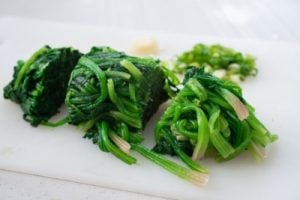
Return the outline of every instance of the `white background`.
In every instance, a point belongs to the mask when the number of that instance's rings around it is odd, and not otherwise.
[[[0,0],[0,17],[7,16],[17,16],[27,18],[39,19],[72,23],[88,24],[97,26],[149,30],[149,32],[160,31],[171,33],[185,33],[197,35],[233,38],[243,38],[261,40],[281,41],[300,44],[300,18],[299,14],[300,6],[300,1],[294,0],[260,0],[244,1],[238,0],[232,1],[210,0],[204,1],[188,0],[184,1],[174,0],[99,0],[68,0],[62,1],[54,0],[50,1],[36,0],[21,0],[17,1],[11,0]],[[64,199],[155,199],[157,198],[122,191],[118,191],[109,189],[52,179],[4,171],[0,171],[0,199],[49,199],[53,200]]]
[[[292,42],[300,42],[300,18],[299,13],[300,1],[296,0],[233,0],[229,1],[225,0],[105,0],[53,0],[49,1],[43,0],[0,0],[0,16],[12,15],[30,18],[35,18],[65,22],[88,24],[99,26],[105,26],[123,28],[153,30],[160,30],[168,32],[190,33],[194,34],[225,37],[260,39],[263,40],[280,40]]]

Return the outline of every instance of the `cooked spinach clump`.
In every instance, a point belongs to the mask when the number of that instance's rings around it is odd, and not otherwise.
[[[107,120],[111,123],[125,123],[131,128],[137,130],[143,128],[146,123],[149,119],[156,111],[161,103],[168,99],[163,87],[165,83],[165,79],[163,71],[159,64],[159,60],[155,60],[151,58],[144,58],[132,57],[108,47],[93,47],[90,52],[81,58],[72,73],[68,88],[66,103],[69,111],[70,123],[75,125],[86,122],[90,120],[98,121]]]
[[[159,61],[151,58],[141,58],[129,56],[122,52],[119,52],[109,47],[93,47],[90,52],[81,58],[71,75],[66,98],[66,103],[69,115],[69,123],[80,126],[86,133],[85,137],[93,139],[93,142],[98,144],[102,151],[110,151],[120,158],[129,163],[136,161],[133,159],[126,160],[127,156],[120,156],[111,149],[110,140],[114,140],[119,137],[128,142],[132,142],[139,143],[143,139],[140,133],[149,119],[157,110],[160,104],[167,99],[167,94],[164,90],[165,80],[165,76]]]
[[[255,115],[255,109],[243,98],[241,88],[237,85],[229,81],[222,80],[204,72],[204,69],[194,68],[187,69],[183,83],[183,88],[172,101],[170,105],[157,123],[155,132],[156,144],[153,151],[164,154],[176,155],[193,170],[204,172],[209,171],[197,162],[206,155],[214,155],[217,161],[223,161],[233,159],[245,150],[249,150],[253,154],[256,159],[262,159],[265,157],[264,150],[266,146],[277,139],[277,135],[272,134]]]
[[[27,61],[20,60],[14,68],[13,80],[4,88],[4,98],[12,100],[20,105],[24,113],[23,117],[27,121],[31,123],[31,125],[36,126],[41,123],[46,121],[55,114],[57,113],[59,108],[64,101],[68,82],[71,71],[72,71],[81,55],[78,51],[71,48],[50,48],[48,45],[36,51]]]

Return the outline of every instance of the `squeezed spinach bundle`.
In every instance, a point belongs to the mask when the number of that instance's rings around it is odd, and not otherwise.
[[[206,74],[203,69],[191,68],[187,70],[183,83],[185,87],[178,93],[157,124],[155,132],[156,144],[153,151],[164,154],[176,155],[192,169],[202,172],[207,172],[207,169],[196,162],[207,154],[213,154],[218,161],[229,160],[237,156],[244,150],[250,150],[256,158],[261,159],[265,156],[263,151],[266,146],[277,139],[277,136],[270,133],[260,121],[256,118],[254,108],[243,99],[240,87],[231,82],[221,80],[207,73]]]
[[[76,125],[87,122],[91,120],[99,120],[103,119],[116,122],[122,121],[134,129],[141,129],[152,115],[157,109],[159,105],[167,99],[167,95],[164,91],[163,87],[165,82],[164,72],[159,65],[159,61],[149,58],[140,58],[128,56],[121,52],[116,51],[108,47],[93,47],[90,52],[81,58],[71,75],[66,100],[70,117],[70,123]]]
[[[119,136],[128,142],[138,143],[142,141],[141,131],[148,120],[156,111],[161,103],[167,99],[167,95],[164,91],[165,77],[163,71],[159,65],[159,61],[149,58],[140,58],[128,56],[121,52],[116,51],[108,47],[93,47],[90,52],[81,58],[71,75],[65,102],[67,106],[69,115],[69,123],[77,125],[82,129],[87,132],[85,137],[93,139],[93,142],[98,144],[102,151],[110,151],[124,161],[130,164],[135,162],[135,159],[129,159],[130,156],[123,154],[121,150],[115,149],[109,141],[112,140],[122,148],[118,141]]]
[[[217,44],[211,45],[207,45],[200,43],[195,45],[192,49],[183,53],[177,57],[175,62],[174,71],[178,73],[184,73],[189,66],[193,66],[206,69],[205,71],[218,77],[226,80],[230,80],[236,82],[243,81],[246,77],[250,76],[254,76],[257,74],[257,70],[255,66],[255,58],[248,54],[244,55],[240,52],[234,50],[230,48]]]
[[[84,137],[89,138],[103,151],[110,152],[123,161],[128,164],[136,163],[136,159],[130,155],[129,149],[134,150],[153,162],[174,174],[198,185],[205,185],[208,179],[207,175],[190,170],[170,161],[146,148],[139,144],[143,139],[141,132],[148,120],[156,111],[161,103],[167,100],[167,94],[172,93],[174,84],[178,81],[172,73],[160,65],[160,62],[151,58],[140,58],[130,56],[107,47],[93,47],[90,52],[81,58],[71,75],[66,98],[66,104],[69,112],[68,123],[76,125],[86,132]]]
[[[37,51],[26,61],[21,60],[17,62],[17,64],[14,69],[13,79],[4,89],[4,98],[9,99],[21,105],[24,114],[23,116],[25,120],[31,123],[31,125],[35,126],[46,121],[51,117],[58,112],[58,109],[64,101],[68,82],[71,71],[72,71],[81,55],[78,51],[71,48],[50,48],[49,46],[45,46]]]

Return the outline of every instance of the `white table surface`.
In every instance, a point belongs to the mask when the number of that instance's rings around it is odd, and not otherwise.
[[[148,30],[151,32],[157,31],[194,34],[219,37],[240,38],[263,40],[282,41],[294,43],[300,43],[300,17],[298,13],[300,8],[300,1],[294,0],[256,0],[248,1],[236,0],[232,1],[210,0],[205,1],[189,0],[184,1],[176,0],[106,0],[67,0],[63,1],[54,0],[50,1],[40,0],[0,0],[0,17],[7,16],[12,16],[70,23],[89,24],[98,26]],[[35,176],[0,170],[0,200],[12,200],[16,199],[21,200],[45,199],[49,200],[68,199],[137,199],[161,199],[157,197],[153,197],[122,191],[48,178]]]

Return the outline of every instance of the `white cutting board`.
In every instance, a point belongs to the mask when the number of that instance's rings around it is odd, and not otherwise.
[[[149,32],[99,28],[90,26],[27,20],[15,18],[1,18],[0,23],[0,86],[1,90],[0,107],[0,169],[39,175],[140,193],[180,199],[299,199],[300,159],[300,114],[299,110],[300,94],[300,81],[299,77],[300,67],[300,44],[267,42],[263,41],[226,39],[197,36],[181,35],[170,33]],[[19,106],[2,98],[2,89],[11,79],[14,65],[18,59],[26,59],[37,49],[46,44],[56,47],[72,45],[86,53],[92,45],[108,45],[117,49],[126,51],[134,38],[155,34],[161,47],[161,57],[170,57],[192,47],[195,42],[214,43],[220,43],[253,54],[257,57],[258,76],[243,83],[244,95],[249,102],[257,108],[257,115],[271,131],[279,135],[279,140],[270,146],[268,159],[260,163],[255,162],[249,154],[245,153],[236,159],[225,163],[219,164],[210,159],[202,161],[210,170],[210,181],[206,187],[200,188],[180,179],[136,154],[139,161],[137,165],[129,166],[121,162],[110,154],[99,151],[97,146],[90,141],[82,138],[82,132],[73,127],[68,125],[55,129],[43,127],[33,128],[22,119],[22,113]],[[150,122],[144,133],[148,138],[146,144],[151,147],[154,123],[158,118],[159,112]]]

